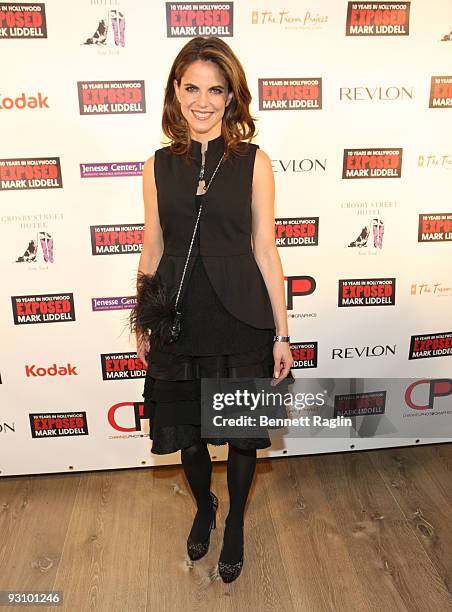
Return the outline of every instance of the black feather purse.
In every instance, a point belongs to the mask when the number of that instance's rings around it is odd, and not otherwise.
[[[136,303],[129,316],[129,326],[132,332],[138,333],[144,336],[151,332],[152,339],[162,343],[173,343],[179,338],[181,330],[181,320],[182,314],[177,308],[180,294],[202,209],[202,202],[200,202],[198,213],[193,232],[179,287],[177,293],[166,286],[158,270],[152,275],[138,271],[137,278],[137,286]],[[203,186],[204,192],[208,190],[217,171],[224,158],[224,152],[207,186]],[[199,178],[202,182],[204,171],[204,162],[203,162]]]
[[[148,334],[152,329],[152,337],[161,342],[174,342],[179,337],[180,331],[180,321],[181,313],[177,311],[174,296],[171,296],[159,273],[151,275],[139,271],[137,278],[137,287],[136,306],[131,310],[129,318],[130,326],[132,331],[138,332],[143,335]]]

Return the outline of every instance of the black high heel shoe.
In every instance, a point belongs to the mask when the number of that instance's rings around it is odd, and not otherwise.
[[[187,541],[187,551],[189,558],[194,561],[201,559],[207,552],[209,547],[210,541],[210,534],[211,530],[216,528],[216,513],[218,506],[218,499],[213,492],[209,492],[212,500],[213,512],[213,517],[210,526],[209,530],[209,534],[207,538],[204,542],[195,542],[189,537]]]
[[[220,555],[220,558],[218,562],[218,572],[221,577],[224,583],[228,583],[232,582],[238,578],[242,570],[244,557],[243,550],[244,543],[243,542],[243,535],[242,538],[242,552],[240,560],[238,562],[232,563],[221,561],[221,555],[223,551],[224,543],[224,539]]]

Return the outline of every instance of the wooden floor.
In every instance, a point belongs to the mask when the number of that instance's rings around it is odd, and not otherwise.
[[[0,482],[0,590],[63,590],[65,604],[55,609],[71,611],[146,611],[171,612],[203,610],[342,612],[452,611],[452,443],[395,449],[259,460],[247,508],[245,527],[245,563],[240,579],[228,586],[213,572],[220,551],[223,524],[228,504],[225,463],[214,463],[213,489],[220,499],[217,529],[212,532],[211,547],[206,557],[190,566],[186,561],[185,542],[196,509],[180,466],[57,475],[3,478]]]

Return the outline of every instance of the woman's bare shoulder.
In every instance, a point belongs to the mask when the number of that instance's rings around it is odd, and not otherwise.
[[[256,152],[253,171],[253,184],[263,181],[265,182],[271,180],[273,173],[272,162],[269,156],[264,149],[258,148]]]
[[[154,179],[154,175],[156,164],[156,159],[159,151],[155,151],[144,163],[143,170],[143,178],[146,179]]]
[[[148,172],[152,169],[153,171],[154,166],[155,154],[154,152],[144,163],[144,170],[145,168]]]
[[[271,163],[271,160],[269,156],[265,150],[259,147],[256,151],[256,161],[261,164],[266,164]]]

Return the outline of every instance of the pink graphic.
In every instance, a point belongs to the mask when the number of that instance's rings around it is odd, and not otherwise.
[[[119,11],[115,10],[111,10],[111,19],[114,35],[115,46],[121,45],[123,48],[125,45],[125,19],[123,13]]]
[[[382,248],[382,243],[384,231],[384,224],[382,220],[377,218],[373,218],[371,224],[373,230],[374,244],[374,248]]]

